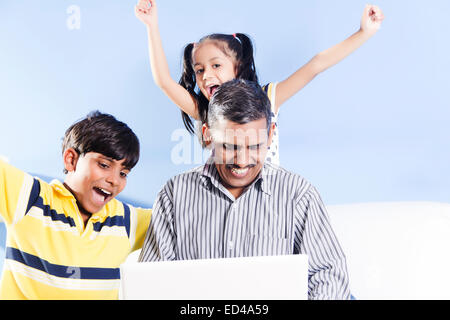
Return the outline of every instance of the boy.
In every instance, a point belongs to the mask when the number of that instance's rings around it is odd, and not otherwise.
[[[91,113],[84,119],[74,124],[66,131],[62,147],[65,178],[64,183],[55,180],[48,184],[17,169],[0,160],[0,214],[7,227],[6,257],[0,287],[0,299],[117,299],[120,280],[119,268],[130,252],[141,247],[150,219],[151,209],[138,209],[114,199],[125,187],[127,175],[139,160],[139,140],[127,125],[117,120],[113,116],[96,111]]]

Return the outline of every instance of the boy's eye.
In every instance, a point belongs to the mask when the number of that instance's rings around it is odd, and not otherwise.
[[[120,172],[120,176],[123,178],[127,178],[128,174],[129,173],[124,172]]]
[[[100,162],[98,163],[101,168],[106,168],[104,169],[108,168],[108,165],[106,163]]]
[[[213,68],[217,68],[220,67],[220,64],[215,64],[214,63]]]

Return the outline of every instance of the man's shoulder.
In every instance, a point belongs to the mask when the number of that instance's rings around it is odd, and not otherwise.
[[[301,175],[269,162],[264,163],[264,178],[265,178],[267,187],[273,190],[278,190],[278,192],[282,192],[291,195],[289,196],[297,199],[305,195],[310,189],[314,188],[310,182],[305,178]]]
[[[273,175],[274,176],[285,179],[291,179],[299,181],[302,181],[306,183],[309,183],[304,177],[297,173],[295,173],[278,165],[274,164],[270,162],[266,162],[264,165],[265,174],[269,176]]]

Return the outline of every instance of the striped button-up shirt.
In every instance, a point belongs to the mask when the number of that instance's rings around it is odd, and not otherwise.
[[[154,205],[151,222],[139,260],[144,261],[201,259],[292,254],[307,254],[309,261],[309,299],[350,299],[350,294],[345,256],[331,227],[327,213],[319,194],[311,184],[300,176],[287,171],[266,161],[257,179],[236,199],[221,183],[218,172],[211,157],[206,164],[170,179],[159,193]]]

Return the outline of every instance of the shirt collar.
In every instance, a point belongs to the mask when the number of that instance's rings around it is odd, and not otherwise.
[[[270,185],[270,181],[269,176],[273,175],[275,173],[273,169],[274,169],[271,163],[266,161],[263,166],[259,176],[261,190],[268,195],[272,196]]]
[[[65,187],[63,183],[56,179],[53,179],[50,184],[53,189],[54,190],[62,196],[65,197],[70,197],[74,198],[73,194]]]
[[[210,157],[209,157],[207,161],[203,167],[202,174],[203,177],[205,177],[204,182],[205,186],[209,188],[211,184],[215,186],[216,188],[220,189],[221,184],[220,180],[220,176],[215,165],[214,161],[212,156]]]
[[[52,189],[56,191],[59,195],[63,197],[72,198],[75,202],[76,205],[76,199],[72,193],[66,188],[62,182],[56,179],[55,179],[50,182]],[[107,211],[106,207],[108,206],[110,202],[108,202],[100,211],[92,214],[92,218],[93,217],[95,216],[100,218],[105,216],[107,215]],[[115,199],[113,199],[109,201],[113,201]],[[77,208],[78,210],[78,205]]]

